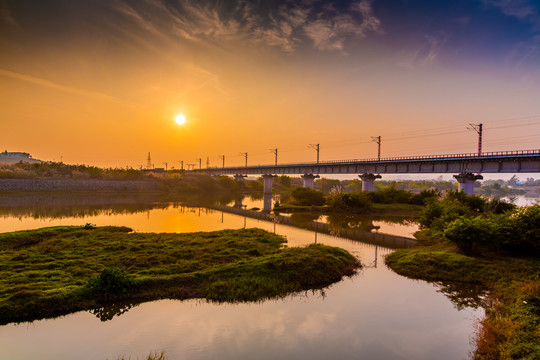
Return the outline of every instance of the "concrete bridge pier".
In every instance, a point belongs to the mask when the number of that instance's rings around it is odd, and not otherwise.
[[[270,213],[272,209],[272,194],[270,193],[264,193],[263,196],[263,208],[262,212],[265,213]]]
[[[479,175],[476,175],[472,173],[461,173],[457,175],[452,176],[458,181],[459,185],[458,186],[458,191],[463,191],[468,194],[471,195],[473,194],[474,184],[475,180],[482,180],[484,176],[477,174]]]
[[[382,176],[378,174],[376,175],[372,173],[365,173],[361,175],[358,175],[359,177],[362,181],[362,191],[374,191],[374,180],[382,178]]]
[[[264,181],[264,189],[263,193],[266,194],[271,194],[272,192],[272,185],[273,179],[275,176],[276,175],[267,174],[263,174],[262,177]]]
[[[246,176],[248,175],[240,174],[236,174],[235,173],[234,178],[238,183],[242,183],[244,178],[248,177]]]
[[[320,178],[320,176],[318,175],[309,174],[305,174],[300,177],[303,179],[303,187],[311,189],[315,188],[314,187],[314,179],[316,178]]]

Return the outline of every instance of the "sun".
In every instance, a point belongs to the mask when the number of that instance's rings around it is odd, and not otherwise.
[[[181,114],[178,114],[175,119],[175,120],[178,125],[182,125],[185,124],[186,120],[185,116]]]

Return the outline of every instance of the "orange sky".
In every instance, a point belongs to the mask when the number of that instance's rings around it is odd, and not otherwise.
[[[274,163],[271,149],[278,148],[280,162],[312,161],[316,152],[308,144],[320,144],[322,160],[376,157],[376,147],[370,136],[382,136],[382,156],[476,152],[477,134],[465,128],[470,123],[484,123],[484,151],[540,148],[540,65],[522,60],[509,60],[493,49],[477,54],[454,36],[452,46],[443,47],[429,37],[431,29],[423,34],[412,28],[408,37],[394,29],[399,25],[408,30],[374,1],[336,2],[335,9],[313,15],[313,7],[276,10],[275,27],[247,25],[247,5],[241,22],[234,13],[205,2],[174,1],[52,2],[52,8],[31,0],[1,2],[0,53],[0,150],[29,152],[38,159],[111,167],[144,166],[149,151],[156,167],[178,167],[181,160],[186,164],[208,156],[212,166],[222,165],[219,155],[226,155],[226,165],[244,164],[242,153],[248,152],[249,164]],[[173,118],[181,112],[188,120],[184,126],[176,125]],[[494,6],[489,16],[511,16]],[[182,5],[182,12],[175,11],[169,4]],[[515,44],[526,42],[525,35],[515,40]]]

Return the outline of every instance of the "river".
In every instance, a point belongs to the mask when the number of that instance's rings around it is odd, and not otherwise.
[[[164,202],[99,204],[94,198],[91,205],[76,201],[68,205],[63,201],[13,201],[18,205],[0,207],[0,232],[59,225],[126,225],[139,232],[189,232],[258,227],[287,237],[289,246],[301,246],[316,242],[344,248],[360,259],[364,267],[359,273],[323,290],[292,295],[285,298],[254,303],[217,304],[201,300],[162,300],[135,305],[111,320],[102,321],[91,312],[80,312],[53,319],[0,326],[0,359],[117,359],[121,358],[142,359],[152,352],[164,352],[167,359],[329,359],[466,359],[473,349],[474,323],[485,314],[482,308],[453,303],[443,292],[452,288],[421,281],[414,281],[398,275],[385,266],[384,257],[393,249],[329,234],[211,209]],[[366,221],[372,232],[390,232],[400,236],[411,235],[418,226],[411,222],[371,218]],[[247,199],[243,202],[249,208],[262,207],[259,201]],[[325,224],[327,218],[315,219]]]

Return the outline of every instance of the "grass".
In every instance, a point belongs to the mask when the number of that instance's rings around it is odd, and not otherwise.
[[[165,356],[164,352],[159,353],[155,352],[148,355],[144,360],[167,360],[167,357]],[[120,357],[122,358],[118,358],[118,360],[132,360],[131,357],[126,358],[124,357]]]
[[[347,275],[352,275],[360,265],[354,257],[341,249],[315,244],[304,248],[287,248],[283,237],[259,229],[225,230],[215,232],[179,234],[134,233],[127,227],[95,227],[89,225],[82,227],[55,227],[0,234],[0,324],[31,320],[65,314],[80,310],[92,310],[106,318],[111,318],[110,311],[121,313],[126,308],[117,304],[126,304],[130,307],[139,302],[164,298],[204,298],[216,301],[251,301],[284,296],[292,292],[325,287]],[[106,310],[95,310],[109,305]]]
[[[488,292],[488,298],[481,301],[486,310],[486,317],[477,324],[475,340],[476,349],[474,359],[540,359],[540,261],[536,258],[522,258],[495,256],[487,257],[474,257],[461,254],[455,245],[439,243],[410,249],[399,250],[387,256],[386,261],[387,265],[399,274],[412,278],[425,280],[476,285]],[[458,291],[449,299],[463,299],[469,295]],[[460,300],[456,300],[458,307]]]

